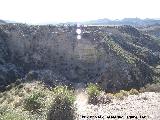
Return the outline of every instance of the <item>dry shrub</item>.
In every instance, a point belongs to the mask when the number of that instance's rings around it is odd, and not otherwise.
[[[60,95],[58,95],[55,99],[52,106],[51,107],[49,112],[47,116],[47,120],[74,120],[75,118],[75,110],[72,103],[69,101],[67,97]]]
[[[41,101],[41,97],[42,97],[41,93],[37,92],[33,92],[30,96],[24,99],[24,108],[29,111],[33,112],[37,112],[40,108],[42,108],[43,105]]]
[[[138,95],[139,93],[139,91],[135,89],[132,88],[129,92],[131,95]]]
[[[112,102],[111,98],[112,99],[109,95],[101,95],[99,96],[98,97],[98,103],[101,104],[108,104]]]
[[[73,106],[74,100],[75,102],[75,97],[73,93],[73,91],[67,89],[69,88],[66,86],[58,86],[54,88],[53,91],[54,92],[56,97],[55,98],[51,107],[47,116],[47,120],[74,120],[75,118],[75,108]]]

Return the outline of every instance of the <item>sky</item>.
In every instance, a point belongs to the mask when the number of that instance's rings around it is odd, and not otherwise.
[[[113,19],[134,18],[138,17],[143,19],[148,18],[160,18],[160,9],[159,4],[160,6],[160,0],[0,0],[0,19],[5,20],[9,20],[19,22],[32,24],[62,22],[79,22],[93,20],[105,18]]]

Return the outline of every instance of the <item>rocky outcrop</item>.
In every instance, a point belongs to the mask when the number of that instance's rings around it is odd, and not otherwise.
[[[82,38],[79,40],[77,39],[76,26],[32,26],[21,24],[8,24],[4,25],[0,25],[0,43],[2,43],[0,49],[2,51],[0,54],[1,64],[3,65],[8,63],[12,63],[18,68],[22,68],[23,74],[20,75],[26,78],[25,76],[30,76],[34,79],[42,79],[45,83],[45,78],[48,84],[55,83],[56,77],[52,76],[62,76],[58,77],[58,81],[63,80],[68,82],[69,81],[73,83],[82,82],[86,83],[89,82],[97,82],[102,85],[106,89],[111,90],[126,89],[132,87],[138,87],[142,86],[147,83],[153,81],[153,71],[154,67],[159,61],[159,56],[153,52],[159,52],[160,46],[156,44],[152,38],[143,34],[136,29],[130,26],[81,26],[82,33],[81,34]],[[47,71],[45,75],[41,75],[43,70]],[[37,72],[30,73],[30,71],[35,71]],[[49,78],[53,78],[54,82]],[[16,79],[18,77],[12,77]],[[41,77],[46,76],[48,77]]]

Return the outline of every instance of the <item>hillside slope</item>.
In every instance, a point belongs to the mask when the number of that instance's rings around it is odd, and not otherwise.
[[[98,82],[101,86],[107,90],[115,91],[121,89],[128,89],[132,87],[138,88],[148,83],[153,81],[155,74],[155,67],[160,64],[159,55],[154,53],[160,53],[160,47],[154,39],[148,35],[144,34],[133,27],[129,26],[81,26],[80,28],[82,31],[82,39],[78,40],[76,31],[77,27],[75,26],[31,26],[23,24],[8,24],[4,25],[0,25],[0,47],[0,82],[1,88],[13,82],[18,78],[23,78],[22,80],[28,79],[33,80],[37,79],[43,81],[47,84],[52,85],[62,83],[67,84],[81,82],[87,83],[88,82]]]

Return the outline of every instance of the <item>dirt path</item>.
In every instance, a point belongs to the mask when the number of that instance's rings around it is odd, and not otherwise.
[[[80,83],[76,85],[76,91],[75,89],[76,98],[75,105],[77,109],[77,114],[80,114],[86,111],[88,103],[88,97],[85,91],[85,86],[84,88],[85,85],[81,83]]]

